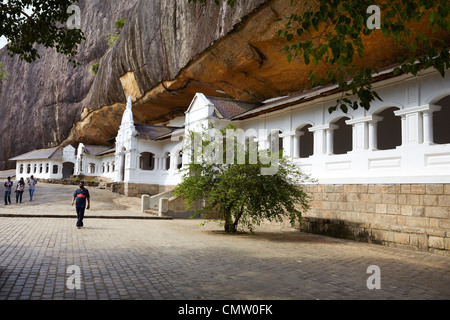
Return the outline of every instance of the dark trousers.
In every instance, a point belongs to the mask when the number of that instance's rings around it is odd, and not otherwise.
[[[11,191],[5,191],[4,198],[5,205],[9,204],[8,203],[8,201],[10,205],[11,203]]]
[[[20,200],[20,203],[22,203],[22,198],[24,191],[16,191],[16,202],[17,204]]]
[[[86,207],[76,207],[77,217],[78,218],[77,225],[75,226],[79,227],[83,227],[83,221]]]

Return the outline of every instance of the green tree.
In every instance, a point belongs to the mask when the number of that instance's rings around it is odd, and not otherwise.
[[[9,75],[6,71],[4,66],[0,61],[0,81],[6,81],[8,79]]]
[[[310,1],[310,7],[305,7],[305,2],[292,0],[292,14],[285,18],[285,28],[278,31],[278,36],[286,39],[287,43],[284,48],[288,61],[295,59],[302,60],[306,65],[323,63],[328,69],[325,75],[317,74],[316,70],[311,71],[309,77],[311,88],[337,83],[343,93],[334,106],[329,109],[330,113],[340,108],[343,112],[361,107],[368,110],[372,102],[381,98],[372,88],[374,74],[378,73],[377,68],[366,64],[362,67],[355,64],[356,58],[364,58],[366,51],[362,38],[369,36],[374,32],[380,32],[387,38],[393,38],[404,54],[398,56],[399,67],[395,68],[395,74],[403,73],[416,75],[421,70],[434,67],[443,77],[450,64],[449,44],[442,39],[442,35],[448,36],[450,29],[450,8],[448,0],[424,0],[380,1],[376,3],[372,0],[322,0]],[[375,4],[379,6],[381,14],[381,30],[369,28],[368,21],[371,15],[367,9]],[[426,24],[427,32],[420,32],[411,27],[415,24]],[[237,0],[223,0],[232,7]],[[354,95],[358,98],[353,101],[349,97]],[[207,0],[198,0],[202,4]],[[215,0],[218,5],[221,0]],[[197,0],[188,0],[195,3]]]
[[[309,209],[309,197],[302,187],[302,183],[313,182],[310,178],[301,172],[298,166],[288,159],[280,156],[281,152],[272,154],[267,150],[258,152],[255,145],[245,148],[234,139],[231,133],[235,132],[235,127],[227,126],[224,130],[216,131],[221,133],[212,140],[210,135],[212,128],[198,132],[192,132],[188,135],[185,152],[191,152],[191,161],[184,170],[183,181],[175,188],[175,195],[182,196],[186,203],[187,209],[191,210],[198,200],[205,200],[206,206],[199,212],[219,214],[224,223],[225,233],[237,233],[238,225],[242,225],[253,231],[255,225],[259,225],[264,219],[280,222],[288,218],[293,227],[296,221],[301,221],[302,214]],[[221,143],[224,137],[228,137],[225,144]]]
[[[8,39],[7,49],[10,56],[18,55],[23,61],[32,62],[40,58],[36,45],[41,45],[47,48],[54,48],[58,52],[64,55],[76,66],[77,64],[73,57],[77,54],[78,45],[85,39],[81,28],[70,28],[67,24],[68,20],[73,16],[73,12],[67,9],[72,5],[72,0],[9,0],[0,2],[0,36],[4,36]]]
[[[97,75],[99,69],[100,63],[98,62],[94,63],[93,63],[91,67],[91,72],[94,77]]]
[[[114,45],[118,38],[120,34],[120,32],[124,27],[126,23],[126,19],[124,18],[122,18],[115,21],[115,26],[117,30],[113,33],[108,34],[107,38],[106,39],[108,43],[108,46],[111,47]]]

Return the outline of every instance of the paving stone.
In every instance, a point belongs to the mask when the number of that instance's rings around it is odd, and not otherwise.
[[[70,189],[41,188],[41,196],[35,203],[16,208],[8,208],[7,212],[18,215],[23,212],[35,214],[35,218],[0,217],[0,299],[35,300],[108,300],[119,299],[140,300],[213,300],[279,299],[283,300],[352,299],[450,299],[450,257],[436,254],[350,241],[303,233],[293,230],[278,231],[268,227],[256,228],[256,234],[244,233],[234,236],[224,234],[218,224],[210,223],[201,228],[197,220],[86,219],[84,229],[78,230],[72,217],[73,209],[67,201],[61,201]],[[114,217],[139,216],[139,199],[125,199],[102,191],[92,190],[94,214]],[[370,265],[380,266],[382,290],[368,290],[366,283],[370,275],[366,271]],[[69,290],[66,282],[70,276],[66,269],[73,265],[80,266],[81,289]],[[39,216],[43,212],[55,212],[68,218],[43,218]]]

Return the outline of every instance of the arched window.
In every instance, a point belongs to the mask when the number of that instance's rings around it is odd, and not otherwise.
[[[24,165],[22,165],[24,164],[20,165],[20,174],[23,174],[24,172]]]
[[[94,163],[90,163],[89,166],[89,172],[90,174],[94,174],[95,172],[95,165]]]
[[[180,169],[183,167],[183,152],[181,149],[178,154],[177,161],[177,168]]]
[[[338,127],[334,132],[334,144],[333,142],[334,148],[333,153],[337,155],[341,154],[345,154],[352,151],[353,147],[352,126],[345,123],[350,118],[344,117],[333,123]]]
[[[399,109],[395,107],[390,108],[386,109],[376,115],[384,118],[377,123],[377,150],[385,150],[396,149],[397,147],[402,145],[402,129],[401,118],[396,116],[395,116],[394,112]]]
[[[311,126],[313,125],[306,125],[301,128],[302,129],[297,129],[297,133],[301,135],[300,136],[297,143],[299,143],[299,154],[294,156],[298,156],[301,158],[308,158],[314,155],[314,133],[309,131],[309,128],[313,127]]]
[[[27,174],[31,174],[31,166],[29,163],[27,166]]]
[[[59,170],[59,166],[58,165],[54,165],[53,168],[53,174],[58,174]]]
[[[436,105],[441,106],[441,110],[434,113],[433,116],[433,127],[434,143],[439,144],[445,144],[450,143],[450,131],[449,127],[450,121],[450,96],[447,96],[436,103]]]
[[[164,170],[166,171],[170,170],[171,154],[168,152],[166,152],[164,156],[164,163],[165,161]]]
[[[50,173],[49,172],[49,165],[47,162],[46,167],[46,174]]]
[[[40,164],[39,169],[39,173],[42,174],[43,172],[43,166],[44,165]]]
[[[155,168],[155,155],[152,153],[142,153],[140,157],[140,169],[144,171],[153,171]]]

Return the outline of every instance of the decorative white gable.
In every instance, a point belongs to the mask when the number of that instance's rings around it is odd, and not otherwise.
[[[208,120],[214,115],[215,107],[213,103],[202,93],[197,93],[194,98],[189,107],[186,113],[186,129],[191,129],[199,124],[207,124]]]

